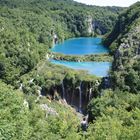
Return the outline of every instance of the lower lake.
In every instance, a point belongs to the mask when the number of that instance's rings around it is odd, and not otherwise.
[[[95,75],[101,77],[106,77],[108,74],[108,72],[111,66],[111,63],[109,62],[78,62],[64,61],[54,60],[50,60],[53,64],[62,65],[67,67],[70,68],[77,70],[84,70],[88,72],[90,74]]]

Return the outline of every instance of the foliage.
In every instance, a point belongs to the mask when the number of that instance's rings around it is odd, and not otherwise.
[[[100,54],[90,55],[78,56],[74,55],[76,56],[72,55],[74,56],[69,55],[59,54],[54,53],[54,58],[52,59],[58,60],[73,61],[80,61],[81,62],[88,61],[103,62],[108,62],[112,61],[113,58],[108,54]]]
[[[33,96],[27,96],[25,100],[24,98],[25,98],[21,92],[13,90],[12,87],[6,85],[1,82],[0,83],[0,113],[1,111],[0,118],[0,138],[3,139],[9,140],[14,139],[20,139],[24,140],[33,139],[31,140],[40,139],[66,139],[64,138],[70,139],[74,137],[79,140],[80,136],[77,132],[76,134],[77,128],[78,123],[77,125],[78,120],[77,120],[73,110],[72,111],[69,107],[65,107],[64,105],[54,102],[55,103],[50,103],[45,99],[41,99],[40,104],[36,104]],[[58,112],[58,116],[54,115],[51,115],[46,118],[45,111],[43,111],[40,107],[41,104],[46,104],[50,107],[57,110]],[[26,100],[27,104],[24,104]],[[30,106],[32,101],[32,107]],[[28,105],[29,103],[29,109],[28,107],[27,103]]]
[[[139,124],[136,124],[140,122],[140,112],[139,108],[140,106],[139,102],[140,98],[140,95],[135,95],[127,92],[115,91],[114,92],[110,90],[111,91],[104,91],[104,92],[103,96],[100,97],[91,101],[88,108],[89,108],[90,117],[95,119],[89,128],[89,139],[95,139],[103,140],[108,139],[121,140],[126,139],[130,140],[132,139],[137,140],[139,137]]]
[[[97,79],[100,83],[101,79],[93,76],[89,76],[86,72],[80,71],[80,72],[50,64],[46,59],[46,53],[48,53],[54,42],[53,36],[57,34],[59,42],[71,37],[86,36],[102,34],[104,35],[110,31],[115,23],[118,15],[124,8],[112,7],[106,7],[88,6],[69,0],[0,0],[0,78],[3,82],[0,81],[0,138],[8,140],[14,139],[33,140],[45,140],[75,139],[77,140],[81,139],[104,140],[108,139],[113,140],[123,140],[125,139],[136,140],[140,138],[139,130],[140,132],[140,105],[139,103],[140,97],[139,93],[140,89],[140,77],[139,44],[140,46],[139,39],[139,20],[139,2],[134,5],[121,14],[112,32],[105,41],[110,47],[113,53],[115,51],[113,66],[111,75],[112,81],[112,86],[115,91],[110,90],[104,91],[100,91],[96,85]],[[87,132],[85,135],[81,132],[77,133],[77,127],[80,123],[74,111],[60,99],[63,81],[68,93],[72,95],[82,81],[84,99],[87,97],[89,88],[93,88],[94,97],[88,105],[88,110],[91,123]],[[52,116],[48,111],[41,109],[40,105],[44,105],[56,111]],[[38,99],[38,94],[39,87],[43,87],[46,97],[42,97]],[[91,19],[93,26],[93,34],[88,32],[89,25],[88,21]],[[94,56],[87,56],[84,58],[77,58],[84,60],[97,60]],[[106,59],[111,59],[105,55],[103,56],[99,56],[99,60]],[[17,90],[22,82],[23,85],[22,90],[25,94]],[[78,60],[75,57],[63,56],[66,59]],[[14,88],[7,85],[8,84],[12,84]],[[124,47],[118,47],[122,45]]]

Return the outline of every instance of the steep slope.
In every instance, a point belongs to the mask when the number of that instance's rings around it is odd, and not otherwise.
[[[139,62],[140,58],[140,2],[137,2],[137,3],[133,5],[127,10],[122,14],[120,15],[116,24],[113,30],[110,35],[109,35],[105,41],[105,44],[110,45],[110,49],[114,52],[113,75],[113,82],[114,80],[113,86],[116,87],[117,87],[123,90],[126,90],[137,93],[140,91],[140,66],[139,68],[140,60]]]
[[[114,56],[114,60],[112,68],[112,72],[110,74],[112,81],[112,89],[102,91],[100,96],[90,102],[88,106],[89,117],[93,123],[89,128],[89,139],[99,139],[104,140],[108,139],[119,140],[135,140],[139,139],[140,135],[139,131],[140,115],[140,57],[140,2],[133,5],[120,15],[116,24],[113,30],[104,41],[105,44],[110,46],[111,51]]]
[[[43,98],[37,103],[35,103],[36,97],[37,96],[24,96],[22,92],[14,90],[13,89],[12,87],[8,86],[0,81],[0,134],[0,138],[3,139],[9,140],[14,139],[19,139],[23,140],[34,139],[34,140],[41,139],[49,139],[53,140],[64,139],[67,137],[69,139],[74,139],[72,138],[80,139],[81,136],[77,133],[77,128],[79,121],[76,115],[74,110],[73,110],[68,106],[58,102],[51,102],[47,99]]]

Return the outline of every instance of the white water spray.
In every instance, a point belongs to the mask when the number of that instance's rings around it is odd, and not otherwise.
[[[62,81],[62,93],[63,93],[62,97],[65,102],[66,102],[66,96],[65,92],[64,81]]]
[[[79,91],[79,112],[82,112],[82,82],[80,82]]]
[[[92,88],[90,88],[89,91],[89,102],[91,100],[92,90]]]

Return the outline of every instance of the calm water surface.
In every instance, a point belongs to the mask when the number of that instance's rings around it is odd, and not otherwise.
[[[51,50],[53,51],[51,52],[62,53],[68,55],[82,55],[95,54],[108,53],[109,51],[108,49],[101,44],[102,43],[102,39],[100,38],[73,38],[75,39],[71,39],[67,40],[60,44],[56,44]]]
[[[54,64],[66,66],[66,67],[71,68],[77,70],[85,70],[90,74],[91,74],[101,77],[106,77],[108,74],[109,68],[110,70],[111,63],[109,62],[76,62],[62,61],[56,60],[52,60],[50,61]]]

